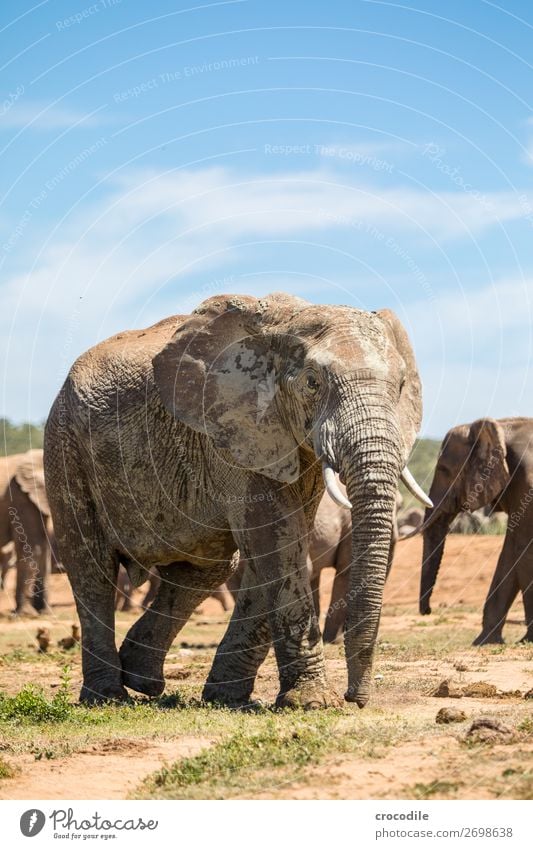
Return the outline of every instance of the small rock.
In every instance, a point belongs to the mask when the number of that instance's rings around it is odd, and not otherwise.
[[[463,695],[466,696],[476,698],[492,698],[497,695],[498,691],[496,686],[487,682],[479,681],[466,685],[463,689]]]
[[[447,724],[464,721],[466,719],[466,715],[464,711],[454,708],[443,707],[438,712],[435,720],[437,724]]]
[[[461,698],[463,694],[461,688],[456,684],[447,679],[445,679],[439,684],[437,688],[430,693],[433,697],[444,698]]]
[[[511,742],[514,737],[514,731],[510,726],[506,725],[497,719],[489,717],[481,717],[473,722],[467,733],[466,738],[472,742],[483,743]]]
[[[527,692],[524,696],[525,699],[533,699],[533,687],[531,690]]]
[[[461,662],[457,662],[454,666],[455,670],[459,672],[464,672],[468,671],[468,667],[465,663]]]
[[[381,674],[376,674],[374,677],[375,680],[378,681],[383,680],[384,676]]]

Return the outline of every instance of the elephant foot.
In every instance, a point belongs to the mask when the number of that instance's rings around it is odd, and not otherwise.
[[[99,705],[111,702],[120,702],[131,701],[125,688],[119,684],[98,684],[96,683],[92,685],[84,683],[81,690],[79,699],[80,703],[88,706]]]
[[[322,709],[333,707],[337,708],[341,706],[342,702],[337,693],[325,685],[313,682],[307,682],[295,686],[288,690],[282,690],[278,695],[275,704],[276,708],[284,708],[310,710]]]
[[[253,681],[250,689],[249,682],[227,683],[208,682],[204,686],[202,694],[202,701],[210,704],[235,709],[251,709],[259,704],[258,700],[251,699],[253,687]]]
[[[145,648],[134,644],[126,638],[119,652],[119,656],[122,668],[122,683],[130,689],[151,697],[157,697],[163,693],[165,686],[165,681],[163,673],[163,667],[164,657],[154,657],[155,649],[151,652]]]
[[[505,642],[501,634],[493,633],[495,632],[490,633],[482,632],[472,643],[473,646],[479,646],[491,644],[504,644]]]

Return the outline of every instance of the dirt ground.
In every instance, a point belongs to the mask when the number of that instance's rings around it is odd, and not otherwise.
[[[266,773],[244,793],[235,786],[210,791],[217,798],[353,799],[366,798],[531,798],[533,787],[533,701],[523,698],[533,687],[533,645],[517,643],[525,631],[520,599],[511,610],[505,630],[506,646],[471,647],[480,626],[482,607],[503,537],[451,535],[448,540],[430,617],[419,617],[417,607],[421,540],[416,538],[400,544],[386,590],[374,672],[375,682],[372,701],[363,712],[349,704],[332,717],[332,734],[339,734],[339,747],[296,769],[282,767]],[[142,781],[163,766],[206,752],[234,731],[227,711],[206,713],[193,708],[160,711],[154,722],[139,706],[140,718],[122,719],[120,728],[103,721],[71,733],[68,728],[31,727],[0,722],[0,754],[13,773],[0,780],[0,798],[124,798],[144,794]],[[15,695],[30,681],[51,695],[58,689],[64,664],[68,664],[72,697],[75,701],[81,681],[79,651],[61,652],[56,641],[68,635],[76,614],[66,576],[52,576],[53,615],[40,621],[11,619],[13,574],[6,590],[0,593],[0,693]],[[207,600],[179,635],[167,658],[167,691],[197,698],[228,617],[214,599]],[[329,680],[341,694],[345,686],[343,646],[326,646]],[[277,681],[274,662],[270,654],[257,681],[257,695],[268,704],[275,698]],[[37,626],[49,627],[53,641],[49,654],[39,656],[34,645]],[[463,711],[464,717],[449,725],[435,722],[441,707]],[[119,641],[139,612],[117,614]],[[326,569],[321,586],[323,609],[327,607],[333,572]],[[473,721],[487,717],[499,726],[468,734]],[[288,711],[278,720],[286,728],[300,720]],[[241,714],[236,721],[242,731],[257,720]],[[450,695],[438,697],[433,692],[446,680]]]

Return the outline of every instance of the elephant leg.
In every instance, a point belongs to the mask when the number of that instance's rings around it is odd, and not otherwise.
[[[280,488],[272,502],[257,504],[251,499],[243,508],[236,507],[230,518],[235,540],[243,556],[254,561],[258,582],[262,587],[280,679],[280,689],[276,703],[278,707],[321,707],[338,703],[338,697],[327,687],[322,642],[317,618],[314,609],[306,559],[308,530],[303,510],[289,490]],[[234,659],[225,652],[217,655],[210,679],[216,670],[216,681],[233,681],[241,676],[236,671]],[[258,617],[243,625],[247,629],[242,641],[242,648],[255,652],[257,645],[264,642],[264,626]]]
[[[76,471],[67,475],[67,464],[62,462],[59,467],[62,472],[55,480],[50,492],[55,523],[54,529],[60,554],[71,585],[81,626],[81,640],[83,683],[80,695],[80,701],[91,704],[109,700],[123,700],[127,698],[127,693],[121,682],[121,667],[115,643],[115,625],[114,606],[118,567],[118,558],[106,541],[98,522],[91,494],[84,479],[78,471],[79,463],[75,466]]]
[[[38,612],[33,604],[33,590],[38,567],[32,552],[25,552],[24,548],[25,544],[21,538],[16,534],[15,539],[16,569],[15,604],[14,615],[34,618],[38,616]]]
[[[131,598],[133,590],[129,577],[124,567],[120,565],[117,579],[117,583],[115,597],[115,609],[127,612],[132,609],[132,603]]]
[[[271,645],[271,636],[265,596],[260,585],[255,564],[250,560],[246,560],[246,569],[241,569],[242,577],[236,598],[236,602],[231,619],[225,634],[217,650],[202,696],[205,701],[234,706],[246,704],[252,695],[258,669],[266,657]]]
[[[335,565],[336,573],[332,589],[332,593],[324,627],[323,638],[325,643],[336,643],[342,640],[347,608],[347,596],[349,585],[349,572],[351,560],[351,537],[345,537],[341,542],[337,550]]]
[[[81,633],[83,684],[80,694],[80,702],[95,704],[110,700],[123,700],[127,698],[127,694],[121,683],[121,667],[115,643],[114,605],[118,563],[112,552],[97,554],[95,549],[91,552],[82,544],[77,548],[62,547],[62,553],[73,592],[81,627]]]
[[[319,620],[320,616],[320,570],[314,569],[314,565],[309,554],[307,555],[307,569],[310,579],[310,584],[314,608],[317,619]]]
[[[11,506],[8,511],[10,519],[12,539],[14,540],[17,562],[17,575],[15,597],[16,604],[15,611],[16,615],[26,615],[35,616],[36,612],[40,613],[49,611],[47,600],[47,587],[50,570],[50,552],[45,524],[46,520],[15,480],[11,485]]]
[[[225,612],[231,610],[233,603],[233,597],[226,585],[227,584],[223,584],[211,593],[212,597],[219,601],[222,607]]]
[[[11,551],[1,550],[0,548],[0,589],[5,589],[6,581],[6,577],[8,572],[11,565]]]
[[[519,586],[516,565],[516,558],[519,553],[512,533],[507,532],[484,606],[482,624],[482,631],[474,641],[472,645],[481,645],[491,643],[503,643],[502,631],[508,611],[514,601],[519,590]]]
[[[173,640],[189,619],[194,609],[212,593],[225,580],[232,568],[230,560],[213,566],[199,567],[184,561],[158,567],[161,577],[159,588],[151,605],[129,630],[120,649],[119,655],[122,668],[122,681],[129,688],[150,696],[156,696],[162,693],[165,685],[163,669],[165,659]]]
[[[40,615],[52,612],[48,600],[48,592],[49,580],[51,572],[51,552],[45,536],[43,537],[42,543],[34,548],[37,566],[37,570],[33,586],[33,606]]]
[[[156,567],[152,567],[149,572],[149,587],[140,606],[145,610],[151,605],[159,590],[161,583],[161,578],[159,572]]]
[[[520,642],[533,642],[533,546],[528,544],[529,546],[517,564],[517,572],[519,588],[522,594],[526,626],[526,633]]]

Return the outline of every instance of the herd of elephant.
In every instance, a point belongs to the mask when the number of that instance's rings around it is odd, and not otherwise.
[[[507,533],[483,611],[483,623],[475,644],[501,642],[506,615],[518,592],[522,592],[527,630],[524,639],[533,641],[533,418],[485,419],[452,428],[443,440],[428,499],[405,466],[420,427],[422,411],[421,387],[413,351],[403,326],[391,311],[368,312],[343,306],[318,306],[279,292],[267,297],[221,296],[208,299],[189,315],[170,317],[149,328],[121,333],[92,348],[75,361],[47,419],[43,454],[38,450],[2,459],[0,486],[0,546],[14,545],[17,570],[16,612],[23,615],[48,610],[47,579],[53,561],[63,563],[73,590],[82,631],[83,702],[127,699],[127,688],[155,697],[164,690],[163,664],[171,644],[198,604],[215,591],[224,603],[224,584],[235,597],[234,610],[204,686],[203,700],[234,706],[250,703],[259,666],[273,646],[279,674],[278,706],[315,708],[339,703],[327,681],[322,642],[344,639],[348,678],[345,699],[363,707],[369,698],[373,652],[379,625],[383,591],[398,535],[396,517],[399,480],[427,507],[417,529],[424,537],[419,612],[427,615],[449,528],[457,515],[487,506],[508,513]],[[114,621],[117,596],[122,598],[150,577],[151,585],[145,609],[116,650]],[[319,627],[319,580],[322,567],[334,565],[336,572],[323,635]]]

